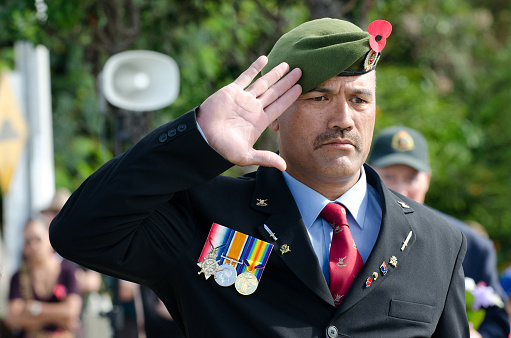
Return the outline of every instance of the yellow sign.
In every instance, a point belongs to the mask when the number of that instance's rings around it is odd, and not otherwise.
[[[3,196],[7,193],[11,179],[21,156],[26,143],[27,135],[27,129],[26,122],[11,87],[7,73],[0,74],[0,186]]]

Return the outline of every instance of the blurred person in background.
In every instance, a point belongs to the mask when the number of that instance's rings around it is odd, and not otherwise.
[[[506,293],[508,297],[508,299],[505,306],[511,323],[511,266],[508,266],[502,273],[500,277],[500,282],[502,287]],[[508,336],[511,338],[511,334]]]
[[[135,298],[137,290],[137,284],[124,280],[111,277],[107,277],[108,285],[109,288],[112,292],[112,299],[113,307],[112,311],[106,314],[110,321],[113,333],[113,338],[137,338],[139,335],[139,325],[137,322],[137,314],[135,304]]]
[[[102,275],[96,271],[88,269],[71,261],[64,259],[59,255],[55,253],[59,258],[59,260],[62,260],[62,264],[68,265],[70,269],[74,270],[78,290],[82,296],[83,300],[82,311],[81,310],[82,317],[80,318],[84,324],[75,332],[77,338],[84,338],[87,334],[87,326],[84,320],[83,315],[87,313],[87,308],[89,305],[89,300],[88,296],[90,293],[97,292],[100,290],[102,283]],[[46,218],[49,225],[53,219],[60,211],[72,193],[66,187],[58,187],[49,205],[45,209],[41,210],[41,214]]]
[[[177,325],[163,303],[158,297],[153,290],[146,286],[140,285],[140,292],[143,305],[144,327],[146,338],[179,338],[184,337]]]
[[[379,174],[389,188],[424,205],[425,198],[430,185],[431,175],[427,141],[421,133],[414,129],[402,126],[392,126],[382,130],[375,138],[367,161]],[[467,252],[463,264],[465,276],[473,279],[477,283],[482,281],[493,288],[506,303],[507,297],[500,285],[496,265],[496,253],[493,243],[490,239],[463,222],[436,210],[446,220],[464,233],[467,239]],[[484,321],[477,330],[471,328],[471,337],[498,338],[498,337],[507,338],[510,332],[508,316],[505,309],[494,306],[487,309]]]
[[[74,269],[62,262],[55,253],[50,243],[48,233],[48,223],[42,219],[31,219],[26,225],[23,232],[24,240],[23,256],[21,268],[11,278],[8,307],[5,319],[6,325],[21,338],[37,338],[48,337],[71,338],[75,337],[75,332],[80,326],[79,318],[82,305],[82,299],[77,286]]]

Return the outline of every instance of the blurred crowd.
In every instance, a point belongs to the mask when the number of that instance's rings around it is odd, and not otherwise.
[[[49,206],[37,215],[28,220],[23,229],[24,242],[20,268],[11,276],[4,275],[1,277],[7,285],[5,300],[0,306],[0,338],[120,338],[134,338],[183,337],[166,308],[153,291],[149,288],[101,274],[62,258],[52,248],[48,234],[50,224],[70,196],[70,192],[64,188],[58,188]]]

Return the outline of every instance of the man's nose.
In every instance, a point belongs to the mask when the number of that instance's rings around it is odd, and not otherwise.
[[[403,195],[407,197],[411,197],[409,195],[409,190],[407,187],[406,183],[400,181],[396,182],[393,188],[392,189]]]
[[[354,128],[354,121],[352,116],[352,112],[349,108],[348,102],[344,99],[340,99],[338,103],[334,105],[330,112],[328,124],[328,128],[335,129],[350,130]]]

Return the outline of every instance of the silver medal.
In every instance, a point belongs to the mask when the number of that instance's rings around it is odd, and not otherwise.
[[[233,285],[235,283],[237,275],[236,270],[231,264],[227,263],[226,263],[222,265],[221,264],[222,271],[220,271],[216,272],[215,277],[215,281],[220,285],[226,287]]]

